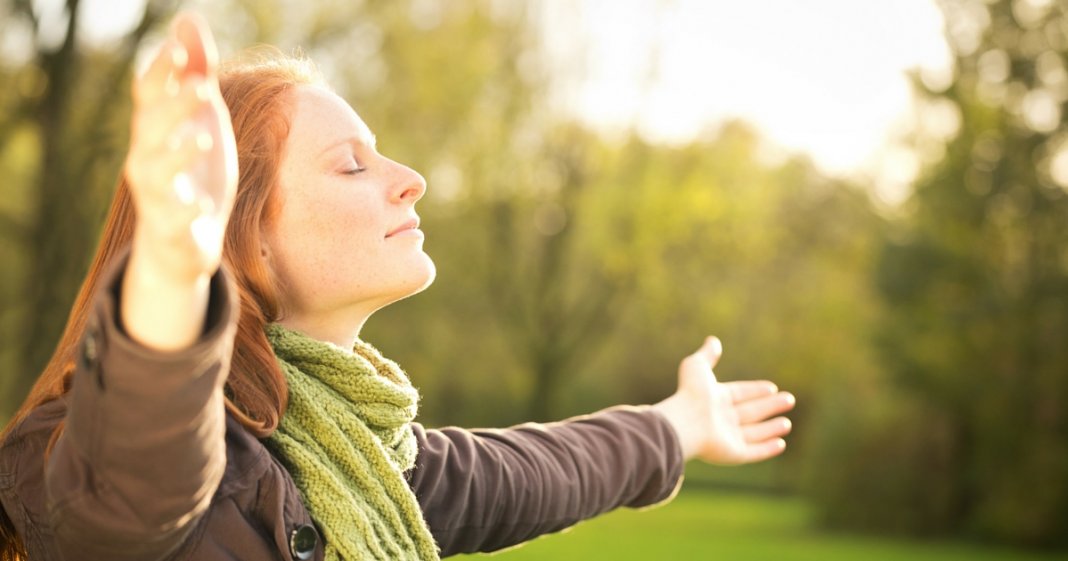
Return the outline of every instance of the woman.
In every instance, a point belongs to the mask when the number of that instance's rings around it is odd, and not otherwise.
[[[524,425],[501,431],[428,430],[413,421],[418,397],[402,371],[359,338],[360,328],[375,310],[424,289],[435,276],[413,208],[426,189],[422,176],[376,152],[373,135],[352,109],[326,87],[308,63],[276,55],[219,69],[208,27],[198,18],[180,15],[166,44],[134,86],[131,148],[97,254],[54,357],[5,433],[0,450],[0,531],[6,540],[0,559],[430,559],[465,551],[493,551],[566,526],[616,507],[649,505],[670,498],[679,484],[683,461],[695,457],[720,464],[760,461],[782,452],[793,398],[768,382],[716,383],[711,371],[721,351],[714,337],[681,364],[678,392],[654,406],[621,407],[551,425]]]

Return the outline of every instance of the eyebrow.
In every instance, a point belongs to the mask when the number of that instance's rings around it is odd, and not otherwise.
[[[346,144],[351,145],[363,144],[377,150],[377,136],[373,133],[368,132],[370,138],[366,138],[362,136],[352,136],[346,137],[336,142],[332,143],[321,151],[320,155],[324,154],[330,151],[334,150],[338,147]]]

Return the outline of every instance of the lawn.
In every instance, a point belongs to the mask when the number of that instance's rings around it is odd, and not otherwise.
[[[684,490],[671,504],[645,511],[624,509],[582,524],[560,534],[543,537],[521,547],[494,554],[454,557],[465,561],[600,560],[698,559],[816,561],[1041,561],[1068,560],[1068,553],[1036,552],[949,541],[914,541],[830,533],[814,529],[812,511],[799,499],[736,492],[714,491],[690,488]]]

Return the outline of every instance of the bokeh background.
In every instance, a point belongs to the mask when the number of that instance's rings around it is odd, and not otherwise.
[[[428,425],[503,426],[527,420],[552,420],[616,404],[654,402],[672,392],[677,362],[711,332],[726,342],[719,378],[770,378],[799,396],[786,456],[758,466],[728,468],[691,465],[678,500],[647,512],[620,512],[498,556],[505,559],[1067,559],[1068,538],[1068,7],[1060,0],[661,1],[227,0],[210,1],[0,0],[0,422],[14,412],[54,347],[96,242],[127,142],[129,78],[177,9],[194,8],[210,20],[225,54],[262,42],[307,52],[377,133],[381,151],[422,171],[430,187],[419,209],[440,276],[432,289],[375,315],[364,335],[405,366],[423,393],[422,419]]]

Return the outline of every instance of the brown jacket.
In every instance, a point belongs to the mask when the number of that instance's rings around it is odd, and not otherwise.
[[[205,334],[191,348],[175,353],[159,353],[142,347],[125,336],[116,322],[121,267],[117,267],[99,296],[84,339],[72,392],[33,411],[0,446],[0,503],[16,526],[32,561],[155,560],[262,560],[323,559],[323,544],[289,474],[264,445],[224,412],[222,392],[236,323],[236,294],[223,273],[215,276]],[[620,407],[554,424],[527,424],[503,430],[427,429],[412,425],[420,447],[415,468],[406,474],[443,556],[464,552],[493,551],[556,530],[619,506],[644,506],[668,499],[681,481],[682,459],[675,433],[664,418],[648,408]],[[55,425],[66,417],[67,425],[46,463],[43,453]]]

